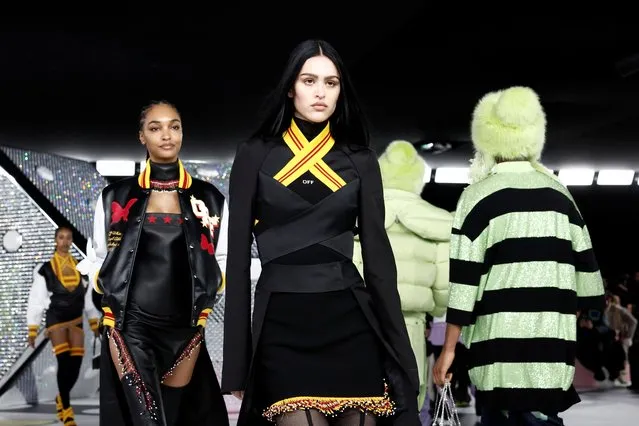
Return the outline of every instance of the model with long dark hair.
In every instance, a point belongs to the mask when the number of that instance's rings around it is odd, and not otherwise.
[[[230,212],[222,389],[243,399],[238,426],[274,423],[281,426],[368,425],[387,423],[398,425],[419,425],[417,406],[418,382],[416,364],[401,312],[392,250],[384,226],[384,205],[379,167],[375,153],[369,147],[368,129],[350,78],[336,50],[324,40],[307,40],[295,48],[268,105],[267,115],[252,139],[239,146],[230,177]],[[251,321],[250,255],[252,233],[257,240],[262,270],[256,289],[253,316]],[[352,261],[355,232],[359,232],[363,248],[364,280]]]

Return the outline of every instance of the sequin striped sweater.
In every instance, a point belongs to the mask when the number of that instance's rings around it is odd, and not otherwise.
[[[451,287],[446,322],[462,326],[462,340],[470,350],[469,375],[478,392],[478,401],[485,406],[506,410],[561,412],[580,400],[572,387],[576,347],[576,315],[579,310],[603,307],[603,283],[586,224],[568,190],[554,177],[537,170],[527,161],[499,163],[488,178],[466,188],[459,199],[453,224],[450,252],[450,273]]]

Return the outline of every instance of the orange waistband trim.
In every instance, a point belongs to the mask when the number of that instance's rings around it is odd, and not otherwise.
[[[81,316],[77,318],[69,321],[59,323],[51,325],[52,326],[47,327],[47,332],[62,328],[74,327],[82,323],[82,316]]]

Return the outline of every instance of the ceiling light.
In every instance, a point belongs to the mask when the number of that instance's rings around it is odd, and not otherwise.
[[[435,183],[469,183],[469,167],[443,167],[435,169]]]
[[[580,186],[591,185],[593,182],[595,172],[593,169],[579,168],[569,168],[565,169],[560,169],[558,175],[559,180],[565,185],[570,186]]]
[[[451,150],[454,146],[450,143],[446,142],[418,142],[414,144],[419,151],[433,155],[437,155]]]
[[[633,182],[634,174],[635,174],[634,170],[614,169],[610,169],[606,170],[599,170],[596,181],[597,185],[631,185]]]
[[[131,176],[135,175],[135,161],[121,160],[100,160],[96,162],[96,168],[99,173],[103,176]]]

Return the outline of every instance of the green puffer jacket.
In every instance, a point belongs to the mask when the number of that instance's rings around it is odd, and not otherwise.
[[[420,197],[425,173],[431,172],[410,142],[396,141],[390,144],[379,160],[384,188],[385,210],[385,225],[396,261],[398,286],[403,314],[418,365],[421,385],[420,389],[419,404],[421,408],[425,397],[427,380],[427,359],[425,339],[425,318],[427,313],[437,317],[442,316],[446,311],[449,293],[449,245],[454,214],[434,206]],[[353,261],[363,276],[363,265],[359,243],[356,236]]]

